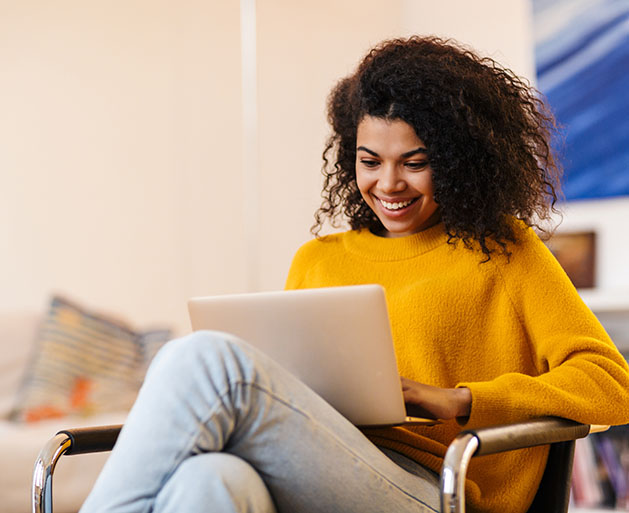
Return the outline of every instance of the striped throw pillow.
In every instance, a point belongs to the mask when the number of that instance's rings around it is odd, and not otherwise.
[[[137,333],[124,323],[86,310],[60,297],[54,297],[42,325],[31,362],[20,390],[12,416],[13,420],[30,422],[69,415],[85,416],[110,411],[124,411],[130,408],[140,387],[146,368],[147,352],[154,353],[156,347],[168,340],[171,334],[167,329],[145,333]],[[151,342],[145,347],[145,341]]]

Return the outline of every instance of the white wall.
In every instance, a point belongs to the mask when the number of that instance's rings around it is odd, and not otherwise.
[[[257,0],[257,66],[258,138],[256,176],[257,205],[251,213],[245,200],[251,170],[243,168],[239,0],[188,0],[178,3],[166,0],[94,1],[0,0],[0,278],[0,309],[42,308],[50,291],[60,291],[88,305],[118,313],[139,325],[163,322],[187,330],[186,299],[192,295],[238,292],[252,288],[281,289],[294,250],[307,239],[319,198],[321,153],[326,135],[325,100],[332,85],[351,70],[369,47],[381,39],[409,33],[432,33],[460,39],[532,79],[533,61],[529,3],[525,0],[434,1],[324,0],[315,3],[280,0]],[[605,222],[613,214],[595,204],[582,215]],[[614,254],[626,254],[626,237],[620,236]],[[603,283],[616,286],[623,281],[612,273]],[[626,225],[620,222],[613,230],[626,235]],[[254,280],[246,278],[253,261]]]
[[[624,197],[603,200],[571,202],[562,206],[563,219],[558,218],[559,226],[559,231],[596,231],[596,249],[595,270],[597,286],[597,303],[605,300],[602,296],[606,296],[619,305],[623,305],[629,310],[629,266],[628,262],[629,248],[629,198]]]

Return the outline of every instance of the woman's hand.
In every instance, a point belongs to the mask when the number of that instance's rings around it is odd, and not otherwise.
[[[401,382],[404,399],[410,414],[431,418],[446,420],[452,419],[458,417],[465,417],[470,415],[472,398],[469,388],[440,388],[424,384],[402,377]]]

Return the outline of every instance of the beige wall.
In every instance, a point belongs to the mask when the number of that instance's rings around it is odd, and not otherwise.
[[[507,1],[493,0],[449,0],[440,2],[438,6],[424,0],[404,0],[403,5],[403,29],[409,33],[433,34],[448,38],[454,38],[474,48],[477,52],[493,58],[503,65],[511,68],[518,74],[534,82],[535,72],[532,27],[532,8],[529,0],[511,0]]]
[[[0,308],[42,308],[50,291],[60,291],[87,304],[119,313],[139,324],[165,322],[187,330],[186,298],[196,295],[282,288],[293,251],[307,239],[319,198],[321,153],[326,135],[325,100],[332,85],[351,70],[370,45],[386,37],[412,33],[435,33],[463,40],[527,76],[532,77],[531,27],[527,0],[499,0],[432,2],[416,0],[322,0],[318,2],[291,2],[287,0],[257,0],[257,148],[243,148],[240,42],[240,3],[236,0],[163,0],[93,1],[0,0],[0,244]],[[243,169],[243,151],[257,154],[255,169]],[[252,185],[256,205],[245,204]]]
[[[325,109],[327,95],[335,82],[350,72],[363,54],[374,44],[382,39],[400,34],[401,3],[397,0],[384,3],[380,0],[299,2],[272,0],[258,0],[259,179],[260,209],[259,221],[260,251],[258,262],[260,289],[274,289],[282,287],[293,255],[298,246],[312,237],[309,231],[314,220],[313,215],[320,202],[322,152],[328,132]]]
[[[136,323],[165,322],[185,326],[185,298],[192,293],[224,292],[245,287],[241,274],[243,221],[239,202],[241,183],[239,6],[234,1],[154,1],[102,2],[27,0],[0,3],[0,158],[0,308],[42,308],[50,291],[59,291],[95,307],[118,312]]]

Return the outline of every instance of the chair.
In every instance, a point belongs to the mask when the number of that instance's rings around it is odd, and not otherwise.
[[[547,417],[520,423],[463,431],[456,437],[447,450],[441,473],[441,513],[465,513],[464,493],[465,477],[471,457],[542,445],[551,444],[547,466],[533,503],[527,513],[566,513],[568,509],[571,474],[575,440],[594,432],[606,430],[608,426],[592,426],[558,418]],[[122,425],[62,430],[49,440],[39,454],[34,470],[32,492],[32,513],[52,513],[52,480],[55,467],[61,455],[74,455],[112,450]]]

